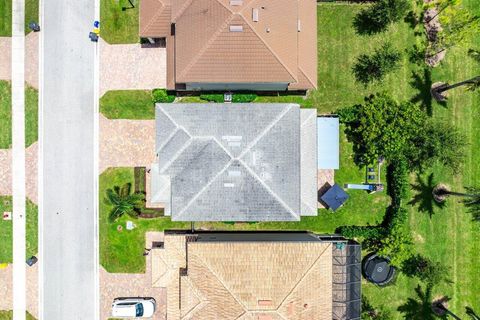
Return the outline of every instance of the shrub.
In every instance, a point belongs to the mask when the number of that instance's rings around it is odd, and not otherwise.
[[[246,103],[253,102],[257,97],[257,95],[252,93],[247,94],[239,93],[235,93],[232,98],[232,102],[235,103]],[[203,94],[199,97],[203,100],[211,102],[219,103],[223,103],[224,101],[224,95],[222,94]]]
[[[152,99],[153,103],[172,103],[175,99],[175,95],[170,95],[168,94],[166,89],[153,89],[152,92]]]
[[[201,94],[200,97],[200,99],[211,102],[222,103],[224,102],[224,95],[222,94]]]
[[[352,123],[357,119],[358,113],[358,109],[354,106],[348,106],[350,107],[345,107],[338,110],[336,112],[339,117],[339,119],[340,123],[344,124],[348,124]]]
[[[377,226],[343,226],[336,230],[337,232],[342,234],[344,237],[352,239],[352,238],[373,239],[379,239],[384,236],[384,228]]]
[[[407,162],[405,158],[399,156],[399,158],[392,160],[387,167],[387,191],[392,200],[392,205],[396,206],[400,206],[401,200],[406,198],[407,196],[409,184],[408,178],[409,170]]]
[[[410,232],[407,225],[407,219],[408,213],[406,209],[399,207],[393,207],[393,216],[387,228],[388,232],[387,236],[381,240],[380,249],[377,253],[381,256],[388,256],[391,260],[391,264],[398,267],[402,265],[404,261],[410,258],[412,254],[412,241]]]
[[[249,93],[251,94],[233,94],[232,102],[237,103],[246,103],[253,102],[257,97],[257,95],[255,94]]]
[[[358,57],[356,62],[353,67],[353,72],[357,81],[365,85],[365,86],[374,81],[381,81],[389,73],[399,68],[399,62],[402,54],[389,43],[385,43],[382,47],[376,49],[372,55],[363,54]]]
[[[372,34],[382,32],[388,28],[389,24],[397,22],[404,18],[411,9],[411,4],[410,0],[377,0],[374,4],[363,10],[354,18],[354,27],[359,34]]]
[[[443,281],[449,282],[449,280],[446,276],[449,270],[442,264],[433,261],[419,254],[416,254],[403,262],[402,267],[402,272],[406,275],[410,277],[416,277],[427,284],[432,285],[432,286],[438,284]]]

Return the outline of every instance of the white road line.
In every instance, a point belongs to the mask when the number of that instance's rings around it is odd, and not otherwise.
[[[25,182],[25,86],[25,39],[24,20],[25,4],[24,0],[13,0],[12,5],[12,78],[11,89],[12,95],[12,150],[13,154],[12,161],[13,174],[12,178],[13,202],[13,320],[25,320],[26,304],[26,289],[25,238],[26,234],[25,229],[25,195],[26,191]]]
[[[38,171],[37,169],[38,203],[38,251],[39,256],[38,275],[38,310],[39,320],[44,320],[43,311],[43,301],[44,293],[43,289],[44,285],[43,272],[44,268],[43,259],[43,220],[44,209],[43,204],[43,164],[44,120],[43,116],[44,112],[43,98],[44,78],[43,74],[44,66],[44,39],[43,32],[40,32],[39,37],[39,41],[38,52],[39,56],[38,61],[38,79],[39,83],[38,100],[38,134],[37,165]],[[44,17],[44,0],[39,0],[39,23],[40,27],[43,27]]]

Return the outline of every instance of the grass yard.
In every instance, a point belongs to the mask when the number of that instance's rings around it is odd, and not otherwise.
[[[134,8],[122,11],[122,7],[130,8],[129,0],[101,0],[100,3],[100,35],[105,41],[111,44],[120,44],[137,43],[140,41],[138,28],[139,24],[139,0],[132,0]]]
[[[12,0],[0,0],[0,37],[7,37],[11,36],[12,31],[11,26],[12,28]]]
[[[38,140],[38,91],[32,87],[26,85],[25,92],[25,144],[27,148],[29,146]]]
[[[31,32],[31,31],[28,26],[31,21],[39,23],[39,0],[25,0],[25,33],[27,34]]]
[[[0,149],[7,149],[11,148],[12,140],[12,121],[11,98],[11,89],[10,82],[6,81],[0,81]],[[26,86],[25,91],[25,142],[27,147],[38,140],[38,91],[30,86]]]
[[[0,311],[0,320],[12,320],[13,318],[13,311]],[[30,314],[31,313],[26,312],[26,320],[35,320],[37,319]]]
[[[27,199],[26,206],[26,232],[27,236],[26,243],[26,252],[27,258],[38,253],[38,210],[37,206]],[[0,243],[3,243],[0,247],[0,263],[12,263],[12,249],[13,245],[12,240],[12,221],[6,221],[2,219],[0,222]],[[12,198],[9,196],[0,196],[0,213],[2,214],[6,211],[12,212]]]
[[[390,92],[399,99],[412,100],[423,104],[426,110],[435,118],[455,124],[465,133],[469,141],[470,146],[465,165],[461,171],[454,174],[437,165],[433,168],[437,181],[445,182],[456,190],[463,190],[463,186],[480,185],[480,108],[480,95],[467,92],[461,88],[452,91],[446,107],[429,100],[429,87],[432,82],[441,81],[453,82],[465,79],[479,74],[480,66],[466,56],[467,48],[480,48],[480,40],[477,36],[477,43],[467,45],[448,51],[446,60],[437,68],[425,71],[425,67],[410,63],[405,53],[403,67],[389,75],[382,84],[377,84],[367,88],[355,83],[351,70],[354,59],[359,54],[371,50],[387,39],[403,52],[408,52],[418,40],[407,23],[399,23],[384,34],[372,36],[359,36],[355,34],[351,24],[355,15],[363,5],[353,4],[320,4],[318,8],[319,88],[310,94],[309,98],[320,112],[330,112],[342,107],[360,102],[365,95],[384,90]],[[480,244],[479,238],[480,224],[473,223],[470,215],[458,200],[451,198],[444,209],[439,211],[430,219],[428,214],[418,212],[417,207],[409,206],[411,231],[418,251],[435,261],[442,262],[450,268],[452,284],[443,284],[434,288],[434,296],[447,295],[451,298],[449,305],[450,309],[461,317],[465,317],[465,307],[469,306],[476,310],[480,310],[480,273],[478,268]],[[382,306],[391,311],[393,319],[402,319],[404,315],[397,311],[398,306],[403,305],[409,297],[415,297],[414,289],[419,282],[400,274],[395,285],[381,289],[366,283],[362,287],[364,293],[372,305],[376,307]],[[464,0],[464,5],[480,15],[480,4],[474,0]],[[341,179],[343,168],[337,174],[336,179]],[[354,198],[348,201],[360,205]],[[370,208],[371,213],[378,208]]]
[[[155,119],[155,111],[150,90],[117,90],[115,91],[108,91],[100,98],[100,112],[106,117],[110,119]]]
[[[127,220],[132,220],[131,218],[124,216],[114,223],[109,223],[108,219],[108,215],[111,209],[110,205],[104,201],[106,189],[116,186],[121,186],[128,182],[134,184],[134,172],[133,168],[111,168],[100,174],[99,185],[99,195],[100,205],[99,210],[100,258],[101,265],[109,272],[138,273],[145,272],[145,260],[143,256],[145,245],[145,232],[162,230],[170,228],[190,228],[190,223],[172,223],[169,218],[137,219],[134,222],[137,227],[130,231],[126,230],[125,225]],[[123,231],[117,231],[117,225],[123,225]]]
[[[8,149],[11,147],[12,135],[11,131],[12,125],[11,95],[11,89],[10,82],[6,81],[0,81],[0,149]]]

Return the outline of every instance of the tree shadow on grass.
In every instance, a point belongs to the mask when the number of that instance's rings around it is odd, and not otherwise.
[[[471,319],[476,320],[480,320],[480,315],[476,314],[474,310],[470,307],[466,306],[468,307],[465,307],[465,312]]]
[[[406,303],[398,307],[398,311],[404,314],[404,319],[415,320],[425,320],[446,319],[446,316],[440,317],[434,314],[432,307],[432,285],[426,285],[425,291],[419,284],[415,289],[416,296],[412,298],[408,298]]]
[[[430,218],[435,214],[435,209],[441,209],[445,207],[445,202],[440,203],[435,200],[432,192],[436,185],[433,172],[425,180],[419,173],[417,176],[417,184],[411,184],[412,189],[417,192],[412,199],[408,204],[413,206],[418,205],[418,212],[428,213]]]
[[[411,102],[418,104],[420,104],[422,108],[429,116],[433,116],[433,110],[432,105],[433,99],[430,90],[432,84],[431,71],[427,68],[423,68],[421,71],[412,71],[412,78],[410,84],[413,88],[417,90],[417,93],[412,97]]]
[[[430,91],[433,84],[431,74],[431,70],[425,66],[422,70],[412,72],[412,79],[410,82],[411,87],[417,90],[417,94],[412,97],[411,102],[421,105],[422,109],[431,117],[433,114],[433,104],[434,100]],[[436,102],[443,107],[447,107],[446,102]]]
[[[372,20],[368,13],[367,9],[362,9],[355,17],[353,23],[353,27],[356,33],[360,35],[371,35],[379,33],[385,31],[388,27],[388,25],[380,24]]]

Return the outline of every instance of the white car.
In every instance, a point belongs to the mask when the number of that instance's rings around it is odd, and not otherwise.
[[[143,298],[139,297],[137,298],[118,298],[113,301],[112,306],[112,317],[119,318],[149,318],[153,316],[155,311],[156,305],[155,299],[151,298]]]

